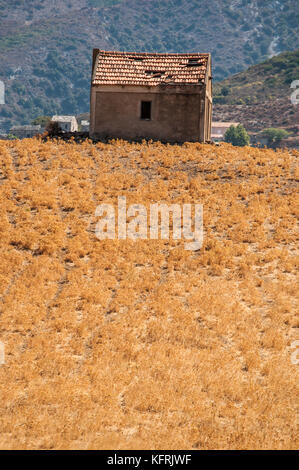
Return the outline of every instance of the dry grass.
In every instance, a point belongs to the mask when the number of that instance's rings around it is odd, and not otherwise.
[[[187,144],[182,147],[157,144],[130,144],[118,141],[106,144],[47,142],[29,139],[15,142],[0,141],[0,212],[1,260],[0,339],[5,345],[6,363],[0,367],[1,388],[0,445],[1,449],[213,449],[293,449],[298,447],[298,366],[291,363],[291,343],[298,339],[298,247],[296,243],[298,210],[298,152]],[[175,202],[203,202],[205,239],[202,251],[194,253],[184,250],[184,240],[100,241],[94,235],[96,206],[102,202],[116,203],[118,195],[126,195],[128,203]]]

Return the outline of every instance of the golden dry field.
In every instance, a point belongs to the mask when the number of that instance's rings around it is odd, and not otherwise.
[[[96,144],[26,139],[22,141],[0,141],[1,255],[0,339],[5,349],[5,363],[0,366],[0,449],[298,449],[298,364],[292,362],[292,344],[299,340],[298,291],[298,151],[190,144],[179,146],[156,143],[131,144],[123,141]],[[204,241],[201,251],[184,250],[184,240],[98,240],[95,235],[95,208],[102,203],[116,203],[120,195],[125,195],[128,204],[173,203],[203,203]]]

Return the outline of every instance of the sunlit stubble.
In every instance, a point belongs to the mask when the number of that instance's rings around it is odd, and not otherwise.
[[[291,357],[291,363],[295,365],[298,365],[299,363],[299,340],[296,340],[298,341],[294,341],[291,345],[291,348],[294,349],[296,349],[292,352]]]
[[[1,340],[0,343],[0,365],[6,364],[5,363],[5,349],[4,344]]]

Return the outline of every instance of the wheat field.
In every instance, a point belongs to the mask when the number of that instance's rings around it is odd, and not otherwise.
[[[0,234],[1,238],[0,305],[0,339],[5,349],[5,363],[0,366],[0,449],[298,449],[298,364],[291,361],[293,343],[299,340],[298,293],[298,151],[232,147],[228,143],[219,146],[187,143],[181,146],[149,142],[131,144],[124,141],[94,144],[88,140],[81,143],[27,139],[21,141],[0,141]],[[99,240],[95,235],[95,209],[99,203],[115,203],[120,195],[125,195],[129,203],[202,203],[204,215],[204,242],[200,251],[192,252],[184,250],[184,240]]]

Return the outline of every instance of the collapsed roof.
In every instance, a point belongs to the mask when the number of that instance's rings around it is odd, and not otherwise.
[[[111,52],[94,49],[94,67],[92,81],[92,85],[139,85],[156,86],[164,83],[169,84],[200,84],[204,83],[206,77],[209,54],[193,53],[188,54],[156,53],[147,53]]]

